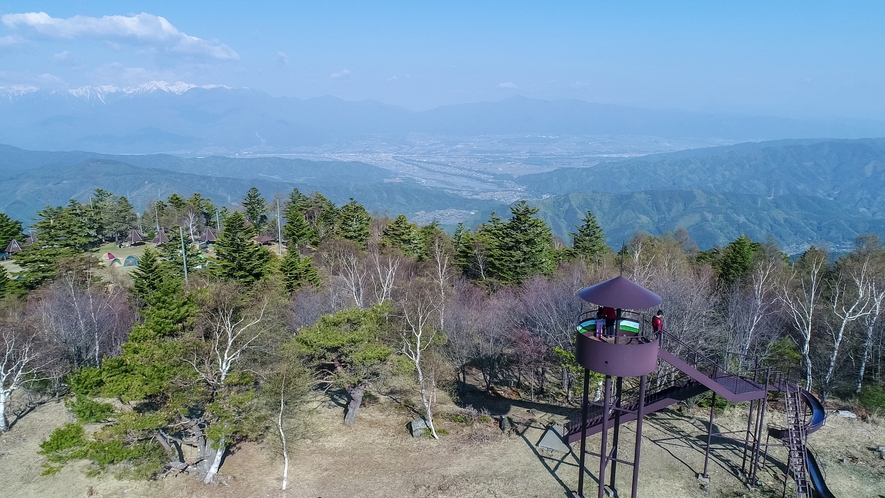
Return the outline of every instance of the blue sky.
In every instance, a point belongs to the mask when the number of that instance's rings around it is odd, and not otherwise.
[[[0,2],[0,87],[74,88],[86,85],[132,86],[155,80],[256,88],[277,95],[305,98],[329,94],[349,100],[372,99],[413,109],[425,109],[447,104],[501,99],[518,94],[544,99],[567,98],[644,107],[800,117],[852,117],[885,119],[885,2],[601,2],[319,2],[132,1]]]

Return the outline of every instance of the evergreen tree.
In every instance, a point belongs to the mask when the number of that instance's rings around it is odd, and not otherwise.
[[[216,274],[220,279],[244,283],[252,283],[263,279],[270,270],[270,265],[273,255],[265,249],[251,240],[254,235],[253,228],[246,226],[242,213],[234,212],[225,219],[225,225],[215,245],[219,263],[216,267]]]
[[[133,284],[133,289],[132,293],[137,300],[140,308],[150,304],[151,297],[160,287],[166,276],[161,267],[157,253],[150,248],[145,248],[138,265],[132,274]]]
[[[311,245],[316,246],[334,236],[338,219],[338,211],[334,204],[320,193],[313,192],[309,198],[307,206],[302,213],[312,230],[311,237]]]
[[[203,224],[207,226],[214,226],[213,221],[216,214],[216,207],[209,198],[202,197],[200,193],[195,193],[187,200],[187,204],[192,207],[198,212],[200,213],[203,219]]]
[[[13,239],[18,239],[20,243],[23,242],[22,237],[22,224],[20,221],[12,220],[9,216],[4,213],[0,212],[0,251],[4,250]]]
[[[365,392],[374,381],[381,377],[393,353],[393,349],[384,342],[384,327],[387,322],[385,308],[376,306],[366,310],[354,309],[340,311],[332,315],[323,316],[314,326],[300,330],[293,341],[294,348],[310,367],[320,375],[320,381],[330,386],[345,389],[350,398],[345,419],[348,424],[354,424]]]
[[[742,233],[739,237],[727,245],[724,249],[720,251],[714,263],[714,267],[717,269],[720,282],[725,286],[729,286],[742,280],[750,273],[755,256],[762,250],[762,246],[759,242],[754,242]]]
[[[309,244],[314,237],[313,230],[307,222],[301,211],[290,204],[290,206],[286,213],[286,223],[283,228],[283,232],[287,242],[292,250],[297,250],[298,247],[303,247]]]
[[[400,213],[397,218],[388,224],[382,232],[381,243],[382,247],[390,247],[398,249],[407,255],[417,258],[423,254],[424,250],[424,241],[416,225],[408,222],[407,218]]]
[[[602,228],[599,226],[593,213],[588,210],[586,215],[582,219],[582,225],[577,228],[577,232],[570,233],[573,239],[572,250],[576,256],[584,258],[588,260],[594,260],[598,259],[609,251]]]
[[[319,286],[320,282],[319,274],[308,257],[302,257],[295,248],[290,248],[282,260],[280,266],[280,271],[283,278],[283,282],[287,292],[291,293],[305,285]]]
[[[0,301],[7,296],[11,282],[6,271],[5,267],[0,266]]]
[[[114,198],[114,202],[107,207],[107,219],[104,223],[104,238],[107,239],[119,240],[125,238],[129,231],[136,227],[138,219],[133,207],[126,197],[121,196]]]
[[[338,228],[337,235],[343,239],[352,241],[358,244],[361,248],[365,249],[370,235],[369,227],[371,223],[371,217],[364,207],[351,198],[349,203],[341,207],[338,214]]]
[[[172,207],[178,210],[183,210],[187,205],[187,200],[183,197],[177,193],[173,193],[167,200],[167,204]]]
[[[256,233],[260,233],[267,220],[267,214],[268,212],[267,203],[257,188],[251,187],[248,191],[242,203],[244,210],[245,218],[255,227]]]
[[[512,216],[505,224],[493,216],[488,224],[480,231],[487,237],[489,269],[492,276],[506,283],[521,283],[535,275],[552,273],[555,268],[553,259],[552,232],[545,222],[533,216],[538,212],[537,208],[532,208],[523,200],[510,207]]]
[[[24,250],[14,254],[13,259],[23,268],[22,277],[22,284],[25,289],[33,289],[55,276],[58,263],[84,252],[92,240],[88,235],[84,220],[84,207],[72,200],[67,207],[47,207],[37,213],[38,219],[34,226],[39,241]]]
[[[182,238],[178,227],[174,227],[167,234],[169,242],[162,244],[159,248],[163,260],[160,265],[166,272],[175,277],[183,279],[185,260],[186,259],[188,273],[192,274],[202,262],[202,258],[200,253],[196,246],[189,240],[187,234],[184,233],[185,242],[184,247],[185,252],[182,256]]]

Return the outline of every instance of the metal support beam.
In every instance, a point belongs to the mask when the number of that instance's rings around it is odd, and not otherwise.
[[[704,465],[702,475],[705,479],[709,477],[708,472],[708,466],[712,436],[713,428],[713,423],[715,410],[716,394],[715,392],[711,392],[712,396],[708,429],[708,434],[705,452]]]
[[[645,407],[645,401],[647,386],[647,376],[644,375],[640,377],[640,384],[639,401],[637,412],[636,428],[633,469],[631,492],[631,498],[637,498],[640,463],[640,457],[642,441],[643,420]]]
[[[584,377],[582,403],[582,430],[580,450],[579,463],[578,495],[582,498],[584,497],[583,490],[585,469],[587,426],[587,422],[589,399],[589,370],[584,368]]]
[[[601,454],[598,479],[598,498],[604,498],[605,484],[605,472],[608,461],[608,433],[609,425],[608,421],[611,402],[611,389],[612,387],[611,376],[606,375],[604,385],[603,409],[602,424],[602,437],[600,454]]]

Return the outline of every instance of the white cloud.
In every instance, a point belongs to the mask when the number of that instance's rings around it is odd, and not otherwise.
[[[17,35],[9,35],[0,37],[0,49],[10,47],[16,46],[25,43],[25,40],[21,37]]]
[[[589,87],[589,83],[581,81],[575,81],[569,85],[569,88],[573,90],[580,90]]]
[[[54,18],[42,11],[16,14],[5,14],[0,19],[7,26],[11,28],[23,27],[32,29],[43,36],[66,39],[85,38],[95,38],[113,42],[117,41],[132,42],[149,45],[166,51],[188,55],[202,56],[222,60],[232,60],[239,59],[239,55],[228,46],[220,42],[201,39],[181,32],[163,17],[145,13],[129,16],[105,16],[100,18],[78,15],[66,19]]]
[[[285,66],[289,66],[289,59],[287,55],[283,51],[279,51],[277,55],[277,61],[279,65]]]
[[[518,87],[515,83],[511,82],[502,82],[497,85],[498,88],[517,89]]]
[[[346,79],[350,78],[351,74],[350,70],[344,69],[341,71],[335,72],[331,74],[329,78],[335,80]]]
[[[80,61],[79,57],[78,57],[69,51],[63,51],[53,55],[51,59],[53,63],[63,65],[70,65],[72,66],[78,64]]]

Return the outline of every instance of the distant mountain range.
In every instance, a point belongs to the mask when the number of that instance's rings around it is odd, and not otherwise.
[[[501,101],[446,106],[419,112],[371,101],[346,101],[328,96],[309,99],[274,97],[257,90],[210,86],[199,87],[183,83],[154,82],[134,88],[90,87],[59,91],[20,88],[0,90],[0,142],[34,150],[65,150],[84,149],[108,153],[139,153],[172,152],[183,154],[231,154],[242,151],[279,152],[303,147],[420,133],[454,136],[540,134],[581,135],[642,135],[669,138],[688,137],[751,140],[815,137],[855,138],[885,135],[885,122],[864,120],[808,120],[701,113],[673,110],[652,110],[571,100],[546,101],[517,96]]]
[[[702,248],[726,244],[743,233],[758,241],[770,237],[789,253],[798,253],[813,243],[836,250],[848,249],[856,235],[869,231],[885,237],[885,139],[853,140],[792,140],[743,144],[654,155],[631,160],[607,162],[584,168],[565,168],[543,173],[511,177],[521,193],[540,208],[540,215],[565,239],[588,209],[594,212],[613,246],[618,246],[638,229],[657,235],[684,226]],[[425,224],[435,218],[449,225],[465,219],[469,227],[485,221],[492,210],[506,217],[508,205],[494,201],[470,198],[422,185],[414,179],[398,177],[388,170],[360,162],[312,161],[274,157],[236,158],[219,156],[185,158],[169,155],[106,155],[89,152],[36,152],[0,145],[0,210],[27,224],[37,210],[48,204],[61,205],[71,198],[86,201],[97,186],[125,196],[141,211],[152,200],[176,192],[185,196],[197,191],[221,205],[235,205],[253,185],[269,198],[276,193],[287,194],[296,186],[304,192],[319,191],[340,205],[352,197],[374,212],[406,215]]]
[[[462,219],[470,215],[470,211],[488,209],[498,204],[492,201],[465,198],[439,190],[425,188],[413,181],[396,178],[388,171],[364,163],[327,161],[319,162],[271,157],[242,159],[224,157],[182,158],[167,155],[113,156],[83,152],[34,152],[0,145],[0,206],[0,210],[28,225],[36,211],[48,205],[63,205],[70,199],[86,201],[98,187],[127,197],[138,212],[144,210],[150,201],[165,198],[174,193],[187,196],[197,191],[221,206],[235,207],[251,186],[257,187],[267,199],[279,194],[286,196],[296,187],[307,193],[318,191],[340,205],[353,198],[364,204],[370,212],[398,214],[403,212],[411,217],[424,217],[426,223],[435,219],[452,224],[451,216]]]

